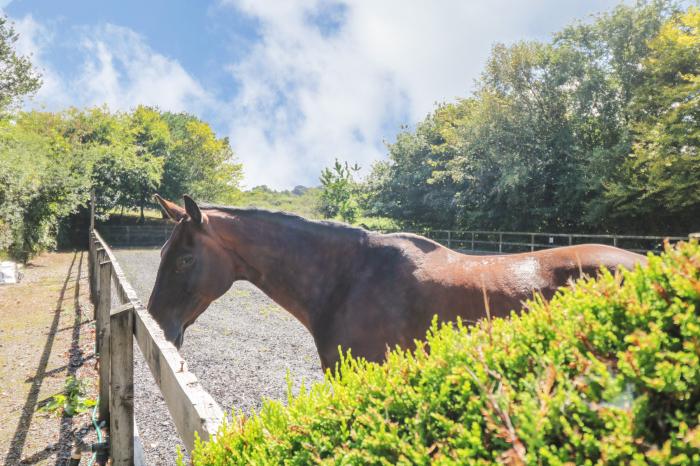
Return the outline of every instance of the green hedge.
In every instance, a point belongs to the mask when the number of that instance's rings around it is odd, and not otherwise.
[[[286,404],[267,400],[259,414],[249,417],[239,414],[220,430],[215,442],[199,442],[192,453],[193,465],[256,464],[492,464],[700,464],[700,318],[700,246],[687,243],[649,260],[649,265],[616,277],[606,273],[598,280],[581,281],[559,293],[550,303],[534,301],[523,315],[467,327],[461,324],[432,327],[426,342],[414,352],[393,351],[383,366],[345,357],[337,375],[327,375],[325,383],[315,385],[288,399]]]

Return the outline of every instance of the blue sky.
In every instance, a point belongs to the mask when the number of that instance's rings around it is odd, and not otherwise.
[[[434,108],[436,103],[467,95],[482,69],[492,44],[527,39],[545,39],[568,23],[614,7],[618,0],[548,0],[332,1],[310,0],[263,1],[249,0],[188,1],[0,0],[0,7],[13,20],[20,35],[19,50],[29,55],[43,74],[45,84],[27,107],[57,110],[71,106],[107,105],[114,110],[127,110],[141,103],[173,111],[188,111],[211,123],[220,136],[229,136],[238,158],[244,165],[246,187],[265,184],[275,188],[289,188],[298,184],[317,185],[320,170],[337,158],[359,163],[366,170],[386,155],[385,142],[392,142],[402,125],[413,125]]]

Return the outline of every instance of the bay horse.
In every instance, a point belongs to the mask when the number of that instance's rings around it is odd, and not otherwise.
[[[513,255],[472,256],[459,253],[421,236],[406,233],[380,234],[334,222],[312,221],[290,214],[262,210],[198,205],[186,195],[184,208],[155,195],[169,219],[178,222],[163,248],[156,280],[147,309],[164,331],[165,337],[179,348],[183,341],[184,332],[213,301],[224,294],[237,279],[250,281],[300,321],[313,336],[323,369],[333,369],[339,358],[339,347],[371,361],[383,361],[388,347],[411,348],[416,340],[424,337],[434,315],[441,321],[454,321],[458,316],[469,323],[486,317],[485,299],[487,295],[491,317],[505,317],[537,292],[549,299],[559,287],[582,274],[596,274],[602,265],[613,272],[620,266],[629,269],[647,260],[643,256],[610,246],[586,244]]]

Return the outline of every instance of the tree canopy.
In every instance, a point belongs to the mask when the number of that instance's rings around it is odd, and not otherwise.
[[[700,192],[698,178],[698,74],[700,54],[698,43],[698,8],[680,11],[673,2],[659,0],[620,6],[588,23],[576,23],[555,34],[550,42],[520,42],[510,45],[496,44],[473,94],[455,102],[442,104],[413,130],[404,132],[388,147],[389,160],[376,164],[364,187],[366,193],[364,207],[370,213],[388,216],[413,226],[546,231],[607,231],[672,233],[700,227]]]
[[[0,15],[0,113],[4,113],[18,103],[24,97],[31,94],[41,86],[41,80],[38,74],[33,68],[30,58],[18,54],[15,49],[18,36],[6,17]]]
[[[0,187],[0,249],[25,260],[39,250],[55,244],[60,222],[85,211],[90,190],[95,188],[98,215],[104,215],[116,209],[142,209],[152,205],[152,194],[159,191],[175,198],[187,193],[207,202],[223,202],[237,195],[241,169],[226,138],[218,138],[208,124],[189,114],[172,115],[153,108],[140,106],[129,112],[110,112],[104,108],[82,110],[72,109],[57,113],[33,111],[16,113],[12,118],[0,121],[0,171],[4,180]]]

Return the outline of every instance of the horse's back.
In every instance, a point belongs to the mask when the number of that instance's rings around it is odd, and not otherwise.
[[[614,272],[619,268],[623,267],[628,270],[632,269],[638,264],[645,264],[647,260],[645,256],[612,246],[600,244],[583,244],[581,245],[568,246],[533,252],[532,255],[541,257],[546,261],[551,262],[553,266],[569,266],[573,265],[579,267],[588,273],[591,271],[597,272],[602,266]]]

